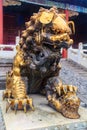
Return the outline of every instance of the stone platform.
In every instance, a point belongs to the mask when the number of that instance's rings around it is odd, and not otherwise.
[[[49,107],[47,101],[45,97],[40,95],[30,95],[31,98],[32,96],[34,103],[35,109],[34,113],[33,111],[28,111],[26,114],[22,111],[18,111],[16,115],[15,114],[13,110],[9,109],[7,113],[5,111],[6,105],[6,101],[2,101],[2,91],[0,91],[0,104],[2,111],[3,116],[6,128],[6,130],[87,130],[87,109],[80,107],[79,112],[80,116],[81,115],[80,119],[69,119],[62,116],[62,115],[51,108]]]

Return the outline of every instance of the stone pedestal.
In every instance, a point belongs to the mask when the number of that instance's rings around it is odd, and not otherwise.
[[[30,95],[30,97],[32,97],[34,102],[35,110],[34,112],[30,110],[25,114],[23,111],[18,111],[16,115],[15,114],[13,110],[9,109],[7,114],[6,112],[5,114],[6,102],[7,101],[2,101],[2,90],[0,93],[0,103],[2,111],[5,124],[6,128],[6,130],[87,130],[87,109],[80,107],[79,112],[80,116],[81,115],[80,119],[69,119],[62,116],[62,115],[51,108],[49,107],[47,101],[45,97],[40,95]]]

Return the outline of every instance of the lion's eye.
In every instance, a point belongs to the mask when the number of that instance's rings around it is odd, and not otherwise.
[[[44,54],[42,53],[39,54],[41,55],[39,56],[44,57]]]

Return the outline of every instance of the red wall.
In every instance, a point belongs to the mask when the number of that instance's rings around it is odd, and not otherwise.
[[[2,0],[0,0],[0,44],[3,44],[3,11]]]
[[[18,37],[19,33],[19,31],[21,35],[21,31],[25,29],[25,22],[24,22],[21,24],[18,23],[17,18],[18,20],[17,15],[13,15],[7,14],[9,15],[4,14],[3,23],[4,21],[3,31],[4,29],[4,36],[3,43],[6,44],[15,44],[15,39],[17,35]],[[27,21],[27,19],[25,16],[24,21]],[[22,21],[20,18],[20,23]]]
[[[4,16],[4,36],[3,43],[6,44],[15,44],[15,38],[18,34],[18,32],[17,29],[18,31],[15,20],[15,16],[5,15]]]

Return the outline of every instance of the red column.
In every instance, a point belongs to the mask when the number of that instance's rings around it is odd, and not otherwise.
[[[0,0],[0,44],[3,44],[3,0]]]
[[[67,9],[65,11],[66,17],[67,22],[69,19],[69,12]]]
[[[63,58],[67,58],[67,50],[64,48],[62,52],[62,56]],[[66,17],[67,22],[69,19],[69,12],[67,9],[65,11]]]

